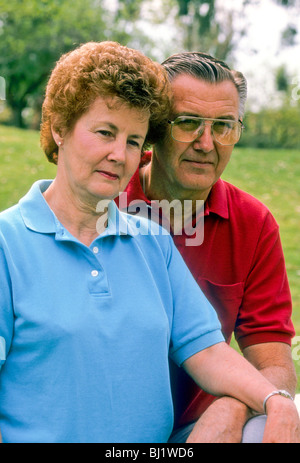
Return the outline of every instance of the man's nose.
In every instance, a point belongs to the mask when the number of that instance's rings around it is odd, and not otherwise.
[[[193,143],[194,149],[198,150],[202,150],[204,152],[209,152],[213,150],[214,148],[214,143],[211,124],[209,123],[205,123],[204,129],[202,133],[199,134],[199,135]]]

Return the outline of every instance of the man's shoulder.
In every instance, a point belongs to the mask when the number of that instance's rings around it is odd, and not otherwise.
[[[259,220],[265,220],[267,216],[273,217],[269,209],[262,201],[251,194],[230,183],[226,181],[222,180],[223,185],[226,193],[230,215],[231,216],[233,214],[237,216],[245,216],[252,220],[254,219]]]

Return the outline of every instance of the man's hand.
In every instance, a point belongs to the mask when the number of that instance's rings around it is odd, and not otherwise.
[[[263,443],[300,443],[300,424],[299,415],[295,405],[291,400],[278,395],[274,395],[268,399],[266,407],[267,407],[267,418],[264,435]]]
[[[279,389],[284,389],[288,391],[293,395],[297,384],[297,378],[292,358],[290,345],[277,342],[271,342],[250,346],[243,351],[246,358],[271,382]],[[268,399],[267,406],[268,418],[266,424],[263,443],[268,443],[299,443],[300,436],[299,429],[299,418],[297,410],[292,401],[281,396],[276,395]]]
[[[240,443],[242,438],[242,431],[245,423],[250,416],[250,412],[247,406],[235,399],[230,397],[223,397],[214,401],[199,419],[196,423],[194,428],[187,440],[187,443]]]

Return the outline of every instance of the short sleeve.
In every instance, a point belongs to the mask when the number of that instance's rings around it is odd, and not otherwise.
[[[0,288],[0,369],[5,361],[10,347],[13,333],[13,325],[14,319],[13,315],[12,298],[11,283],[7,263],[3,249],[0,246],[0,279],[1,283]]]

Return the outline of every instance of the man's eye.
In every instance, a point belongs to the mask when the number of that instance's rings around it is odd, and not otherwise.
[[[200,125],[201,125],[201,121],[197,121],[192,119],[184,119],[177,121],[176,124],[180,129],[188,131],[193,131],[197,130]]]
[[[234,121],[217,121],[212,125],[214,125],[214,129],[218,131],[218,130],[222,131],[223,130],[229,129],[230,130],[234,127],[235,123]]]

